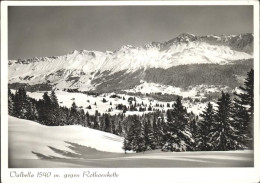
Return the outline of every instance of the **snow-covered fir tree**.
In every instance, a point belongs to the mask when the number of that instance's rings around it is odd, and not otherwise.
[[[86,117],[85,113],[83,109],[80,109],[79,113],[78,111],[79,115],[79,123],[83,126],[87,126]]]
[[[189,117],[188,119],[190,131],[194,140],[195,138],[196,140],[198,131],[198,126],[197,122],[198,120],[196,115],[193,115],[195,114],[191,111],[188,115]]]
[[[243,144],[248,148],[252,149],[253,147],[253,137],[254,117],[254,71],[252,68],[247,74],[247,78],[245,79],[244,86],[240,86],[239,89],[240,89],[240,93],[235,93],[236,98],[234,99],[233,116],[234,119],[236,123],[236,127],[239,129],[240,135],[242,139]]]
[[[93,127],[95,129],[99,129],[101,125],[99,125],[99,120],[98,122],[99,115],[97,110],[96,109],[94,118]]]
[[[122,149],[125,151],[125,155],[127,150],[128,151],[132,150],[131,147],[131,145],[128,140],[127,137],[124,137],[123,145]]]
[[[71,107],[70,110],[69,124],[72,125],[78,124],[79,117],[77,109],[77,106],[75,102],[73,102]]]
[[[50,98],[47,92],[46,91],[43,95],[43,99],[41,100],[39,100],[38,105],[39,120],[42,124],[49,125],[55,125],[53,124],[52,111],[52,103]]]
[[[36,105],[36,101],[34,99],[28,98],[27,101],[28,99],[27,111],[26,115],[26,119],[33,120],[33,121],[37,121],[39,116],[38,113],[38,111]]]
[[[86,126],[89,127],[91,126],[90,121],[90,116],[87,110],[86,115]]]
[[[13,115],[14,111],[14,95],[12,94],[10,89],[8,89],[8,113],[9,115]]]
[[[52,90],[50,95],[51,103],[51,110],[50,112],[52,113],[50,113],[52,120],[55,125],[58,125],[60,122],[60,117],[61,119],[60,114],[59,105],[57,97],[54,91],[55,90]]]
[[[134,151],[138,153],[139,152],[143,152],[147,149],[145,149],[145,145],[143,129],[142,124],[140,120],[137,115],[134,115],[130,117],[132,121],[129,131],[127,132],[126,141],[127,145],[126,143],[125,147],[129,148]]]
[[[218,106],[215,117],[210,134],[209,135],[210,139],[209,143],[210,142],[212,146],[212,150],[221,151],[234,150],[240,148],[241,144],[240,141],[239,130],[235,128],[234,121],[232,117],[231,108],[231,101],[230,96],[229,94],[222,91],[222,96],[218,100],[217,105],[218,103]]]
[[[210,143],[210,139],[209,136],[214,120],[215,115],[214,111],[213,106],[209,101],[207,105],[207,106],[200,116],[203,119],[199,122],[198,133],[198,138],[196,139],[197,143],[197,149],[203,151],[207,151],[211,150],[212,146]]]
[[[116,128],[114,120],[112,120],[111,123],[111,133],[116,134],[118,134],[116,132]]]
[[[156,145],[155,139],[153,131],[153,129],[149,120],[144,120],[143,129],[144,133],[145,149],[147,150],[151,150],[155,149]]]
[[[50,96],[51,102],[53,106],[58,107],[59,107],[58,100],[54,90],[52,90]]]
[[[14,110],[13,108],[14,116],[15,116],[22,119],[26,119],[26,116],[28,116],[29,108],[30,108],[29,105],[30,105],[28,99],[28,95],[27,97],[26,90],[23,88],[19,88],[14,97]]]
[[[194,139],[192,139],[192,135],[191,135],[188,123],[188,115],[187,111],[182,104],[179,96],[174,104],[174,108],[172,110],[168,110],[167,115],[167,119],[166,126],[164,134],[164,144],[162,148],[163,151],[188,151],[193,150],[193,147]]]
[[[110,132],[111,134],[112,128],[110,119],[110,115],[105,113],[104,116],[104,131],[106,132]]]
[[[160,146],[161,144],[161,138],[162,140],[161,136],[159,124],[158,125],[159,121],[158,123],[155,116],[154,117],[152,126],[153,130],[153,134],[156,146]]]
[[[121,120],[119,120],[118,123],[116,130],[116,135],[122,136],[123,131],[121,123]]]

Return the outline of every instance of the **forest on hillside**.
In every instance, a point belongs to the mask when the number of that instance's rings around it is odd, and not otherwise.
[[[90,115],[74,103],[70,108],[59,106],[58,100],[54,90],[49,96],[46,91],[43,95],[42,99],[38,100],[29,97],[26,93],[25,88],[19,88],[14,94],[8,89],[8,111],[9,115],[24,119],[32,120],[44,125],[52,126],[75,125],[79,125],[103,131],[124,137],[124,142],[121,147],[126,151],[144,152],[148,150],[159,149],[163,151],[223,151],[241,149],[253,149],[253,133],[254,101],[254,72],[252,68],[247,74],[244,86],[240,86],[241,93],[235,93],[235,98],[231,99],[230,94],[223,91],[217,101],[217,108],[213,107],[212,103],[208,102],[202,114],[198,116],[194,115],[193,112],[188,113],[186,108],[183,106],[181,98],[177,97],[172,108],[166,111],[153,110],[148,108],[144,110],[151,111],[140,116],[136,115],[125,115],[124,111],[129,110],[133,111],[140,110],[133,98],[127,101],[132,103],[130,108],[118,104],[117,109],[123,112],[114,116],[107,113],[100,114],[98,110],[94,115]]]

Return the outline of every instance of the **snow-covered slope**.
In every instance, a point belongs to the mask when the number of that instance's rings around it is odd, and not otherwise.
[[[100,151],[120,153],[123,152],[122,148],[122,144],[123,140],[122,137],[96,130],[80,126],[72,125],[74,126],[58,126],[54,127],[48,126],[44,126],[38,123],[31,121],[8,116],[9,150],[9,156],[13,159],[37,159],[36,155],[31,152],[34,152],[43,154],[46,156],[65,157],[49,148],[49,146],[68,152],[73,152],[67,146],[69,145],[65,142],[68,142],[74,143],[88,147],[94,148]]]
[[[145,70],[153,68],[159,68],[166,69],[181,65],[204,64],[230,64],[234,61],[253,58],[253,34],[244,34],[236,36],[197,36],[190,34],[182,34],[177,37],[169,41],[162,43],[153,42],[142,46],[136,47],[129,45],[124,46],[112,52],[108,51],[104,52],[82,50],[80,51],[74,51],[63,56],[59,56],[27,59],[25,60],[10,60],[8,71],[9,83],[27,83],[31,85],[46,83],[53,85],[57,88],[77,88],[80,90],[94,90],[99,83],[93,82],[93,80],[100,78],[105,75],[112,75],[120,72],[127,73],[132,73],[141,70]]]
[[[77,126],[68,126],[50,127],[41,125],[32,121],[20,119],[9,116],[8,119],[8,132],[9,137],[8,141],[9,155],[8,153],[9,163],[9,168],[128,168],[137,167],[135,168],[168,167],[224,167],[252,167],[254,164],[254,155],[253,151],[228,151],[194,152],[163,152],[159,150],[152,151],[148,151],[144,153],[136,153],[121,154],[122,138],[114,135],[103,132]],[[72,149],[68,147],[70,144],[63,141],[68,141],[83,146],[75,146]],[[106,151],[105,153],[88,148],[88,146],[97,148],[97,150]],[[115,152],[112,155],[106,152]],[[40,157],[35,154],[44,155]],[[50,145],[53,149],[49,148]],[[40,160],[37,158],[43,158]]]

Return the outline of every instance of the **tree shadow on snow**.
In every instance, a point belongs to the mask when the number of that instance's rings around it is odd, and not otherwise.
[[[250,167],[254,166],[253,153],[233,153],[213,152],[189,153],[182,153],[162,152],[159,150],[155,150],[150,152],[140,153],[131,153],[127,154],[121,153],[115,153],[100,151],[94,148],[89,147],[85,146],[75,143],[65,141],[69,150],[65,150],[59,149],[51,146],[47,146],[56,154],[54,155],[48,155],[38,152],[31,151],[36,156],[41,160],[46,160],[53,163],[63,163],[65,167],[72,167],[75,165],[82,167],[92,167],[123,168],[127,167],[131,168],[137,167],[141,168],[154,167]],[[52,165],[48,165],[48,167],[61,166],[60,165]],[[229,157],[233,157],[230,160]]]
[[[66,144],[69,144],[66,147],[70,149],[70,151],[68,151],[60,149],[50,146],[47,146],[58,156],[46,155],[45,155],[39,152],[36,152],[32,151],[32,153],[38,157],[40,159],[68,159],[66,158],[73,159],[91,159],[113,157],[123,156],[122,154],[116,153],[107,152],[99,151],[97,149],[85,146],[79,145],[80,144],[65,141]]]

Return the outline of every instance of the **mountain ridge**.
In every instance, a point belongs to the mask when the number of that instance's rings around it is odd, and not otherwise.
[[[162,43],[158,42],[152,42],[136,47],[129,45],[125,45],[112,52],[108,51],[104,52],[83,50],[74,50],[63,56],[39,57],[28,59],[9,60],[9,68],[8,76],[10,84],[15,83],[23,83],[31,85],[47,83],[61,89],[68,88],[80,88],[83,90],[95,90],[99,84],[106,88],[103,83],[110,79],[113,82],[121,82],[116,78],[122,78],[129,77],[136,81],[132,85],[126,84],[129,88],[141,83],[139,81],[145,78],[150,80],[147,74],[152,69],[161,70],[156,74],[162,75],[164,71],[170,71],[172,67],[187,65],[191,67],[195,64],[206,64],[229,65],[235,64],[240,61],[253,60],[253,34],[227,35],[217,36],[213,35],[203,36],[197,36],[188,33],[184,33],[168,41]],[[177,73],[176,69],[172,69]],[[176,83],[169,83],[173,85]],[[122,89],[128,89],[124,87]]]
[[[236,35],[223,35],[225,34],[219,35],[215,35],[215,34],[203,36],[197,36],[193,34],[189,33],[183,33],[174,38],[169,40],[170,41],[158,42],[152,41],[137,47],[130,45],[124,45],[120,47],[113,51],[109,51],[109,50],[102,52],[103,51],[93,50],[87,50],[83,49],[79,50],[73,50],[69,52],[66,54],[65,55],[68,55],[75,53],[73,52],[85,53],[90,52],[95,53],[93,52],[105,53],[110,54],[124,48],[130,47],[133,48],[146,48],[151,46],[149,45],[155,45],[161,47],[159,46],[163,45],[179,40],[179,42],[181,42],[188,38],[188,39],[192,38],[194,39],[188,41],[192,41],[200,40],[201,41],[206,39],[206,38],[210,39],[214,39],[218,40],[222,42],[226,42],[231,39],[233,38],[233,41],[239,37],[240,37],[240,40],[243,37],[248,37],[250,43],[248,44],[252,43],[254,37],[252,33],[244,33]],[[41,60],[45,58],[57,58],[63,56],[65,56],[64,55],[61,55],[57,56],[49,56],[39,57],[35,57],[24,59],[10,59],[9,61],[28,60]],[[253,52],[253,50],[249,50],[252,52]]]

